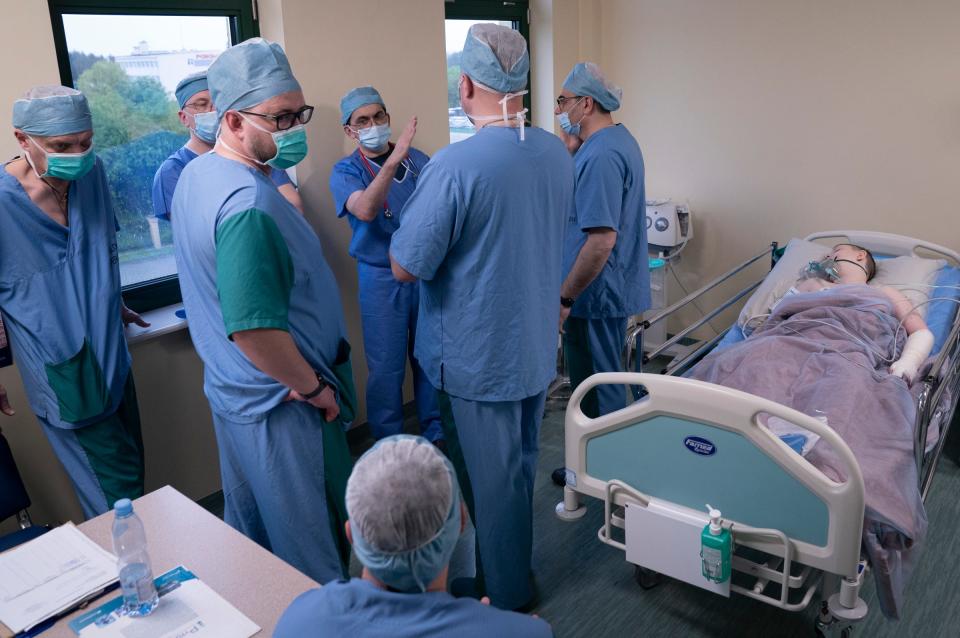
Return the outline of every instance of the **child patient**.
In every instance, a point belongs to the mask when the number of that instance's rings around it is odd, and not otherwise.
[[[876,273],[876,262],[868,249],[852,244],[837,244],[829,255],[819,262],[812,262],[790,292],[794,293],[815,292],[842,285],[867,284]],[[883,286],[878,289],[892,301],[895,317],[902,323],[908,337],[900,356],[889,368],[890,373],[903,379],[912,384],[920,367],[931,351],[934,341],[933,335],[908,299],[899,291],[889,286]]]

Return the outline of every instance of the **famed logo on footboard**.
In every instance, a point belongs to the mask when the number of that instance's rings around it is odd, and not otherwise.
[[[700,437],[692,436],[684,438],[684,445],[692,452],[697,454],[706,456],[713,455],[716,451],[716,446],[710,441]]]

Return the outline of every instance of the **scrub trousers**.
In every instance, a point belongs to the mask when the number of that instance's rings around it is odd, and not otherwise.
[[[564,354],[570,378],[571,388],[575,388],[592,374],[603,372],[617,372],[622,370],[622,353],[626,334],[627,318],[611,318],[587,319],[571,316],[565,321],[563,340]],[[624,386],[612,385],[602,385],[591,390],[582,400],[581,409],[586,416],[593,418],[621,409],[626,406],[626,391]]]
[[[401,433],[403,428],[403,385],[407,359],[412,369],[415,399],[422,435],[432,442],[443,438],[436,392],[414,356],[414,348],[419,302],[419,283],[401,283],[393,277],[391,269],[358,262],[359,296],[366,361],[369,370],[366,389],[367,417],[373,436],[378,439]]]
[[[530,603],[534,593],[531,585],[533,532],[532,500],[538,455],[539,432],[543,415],[546,391],[519,401],[496,402],[470,401],[440,392],[440,404],[449,456],[457,472],[460,487],[476,529],[477,549],[477,579],[479,588],[489,596],[492,604],[502,609],[515,609]]]
[[[344,498],[346,483],[352,464],[341,419],[326,423],[319,410],[305,402],[283,402],[254,422],[238,421],[214,411],[213,419],[218,445],[225,506],[225,522],[279,557],[322,584],[345,577],[349,551],[343,527],[346,517]]]
[[[117,499],[126,498],[134,499],[144,495],[144,452],[139,411],[132,372],[127,375],[122,399],[115,412],[94,423],[75,429],[67,429],[51,425],[46,419],[37,417],[46,436],[74,486],[84,515],[88,519],[109,511]]]

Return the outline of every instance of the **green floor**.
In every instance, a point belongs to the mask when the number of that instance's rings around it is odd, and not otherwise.
[[[816,604],[803,612],[789,613],[737,595],[727,599],[669,579],[652,590],[643,591],[634,581],[632,565],[625,562],[623,552],[598,542],[596,534],[602,519],[602,503],[590,501],[587,514],[577,522],[562,522],[552,513],[563,492],[550,481],[550,472],[563,463],[563,407],[549,407],[542,426],[540,460],[534,499],[535,517],[534,568],[542,600],[535,612],[551,623],[557,636],[595,638],[637,636],[706,637],[812,637]],[[960,427],[954,427],[927,501],[930,533],[907,591],[902,621],[886,621],[876,604],[871,576],[861,595],[872,609],[866,621],[859,625],[855,635],[872,638],[960,636],[955,610],[960,609],[960,469],[955,462],[960,444]],[[222,516],[222,496],[218,494],[203,500],[202,505]]]

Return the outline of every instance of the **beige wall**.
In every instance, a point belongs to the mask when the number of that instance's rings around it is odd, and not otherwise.
[[[682,0],[603,0],[602,4],[602,67],[624,90],[624,106],[618,114],[639,140],[646,159],[648,195],[688,198],[696,216],[696,233],[680,270],[691,285],[723,270],[767,242],[834,228],[860,228],[908,234],[960,249],[960,231],[955,210],[960,194],[960,83],[957,72],[960,48],[960,4],[952,0],[927,0],[911,3],[889,0],[787,2],[763,0]]]

